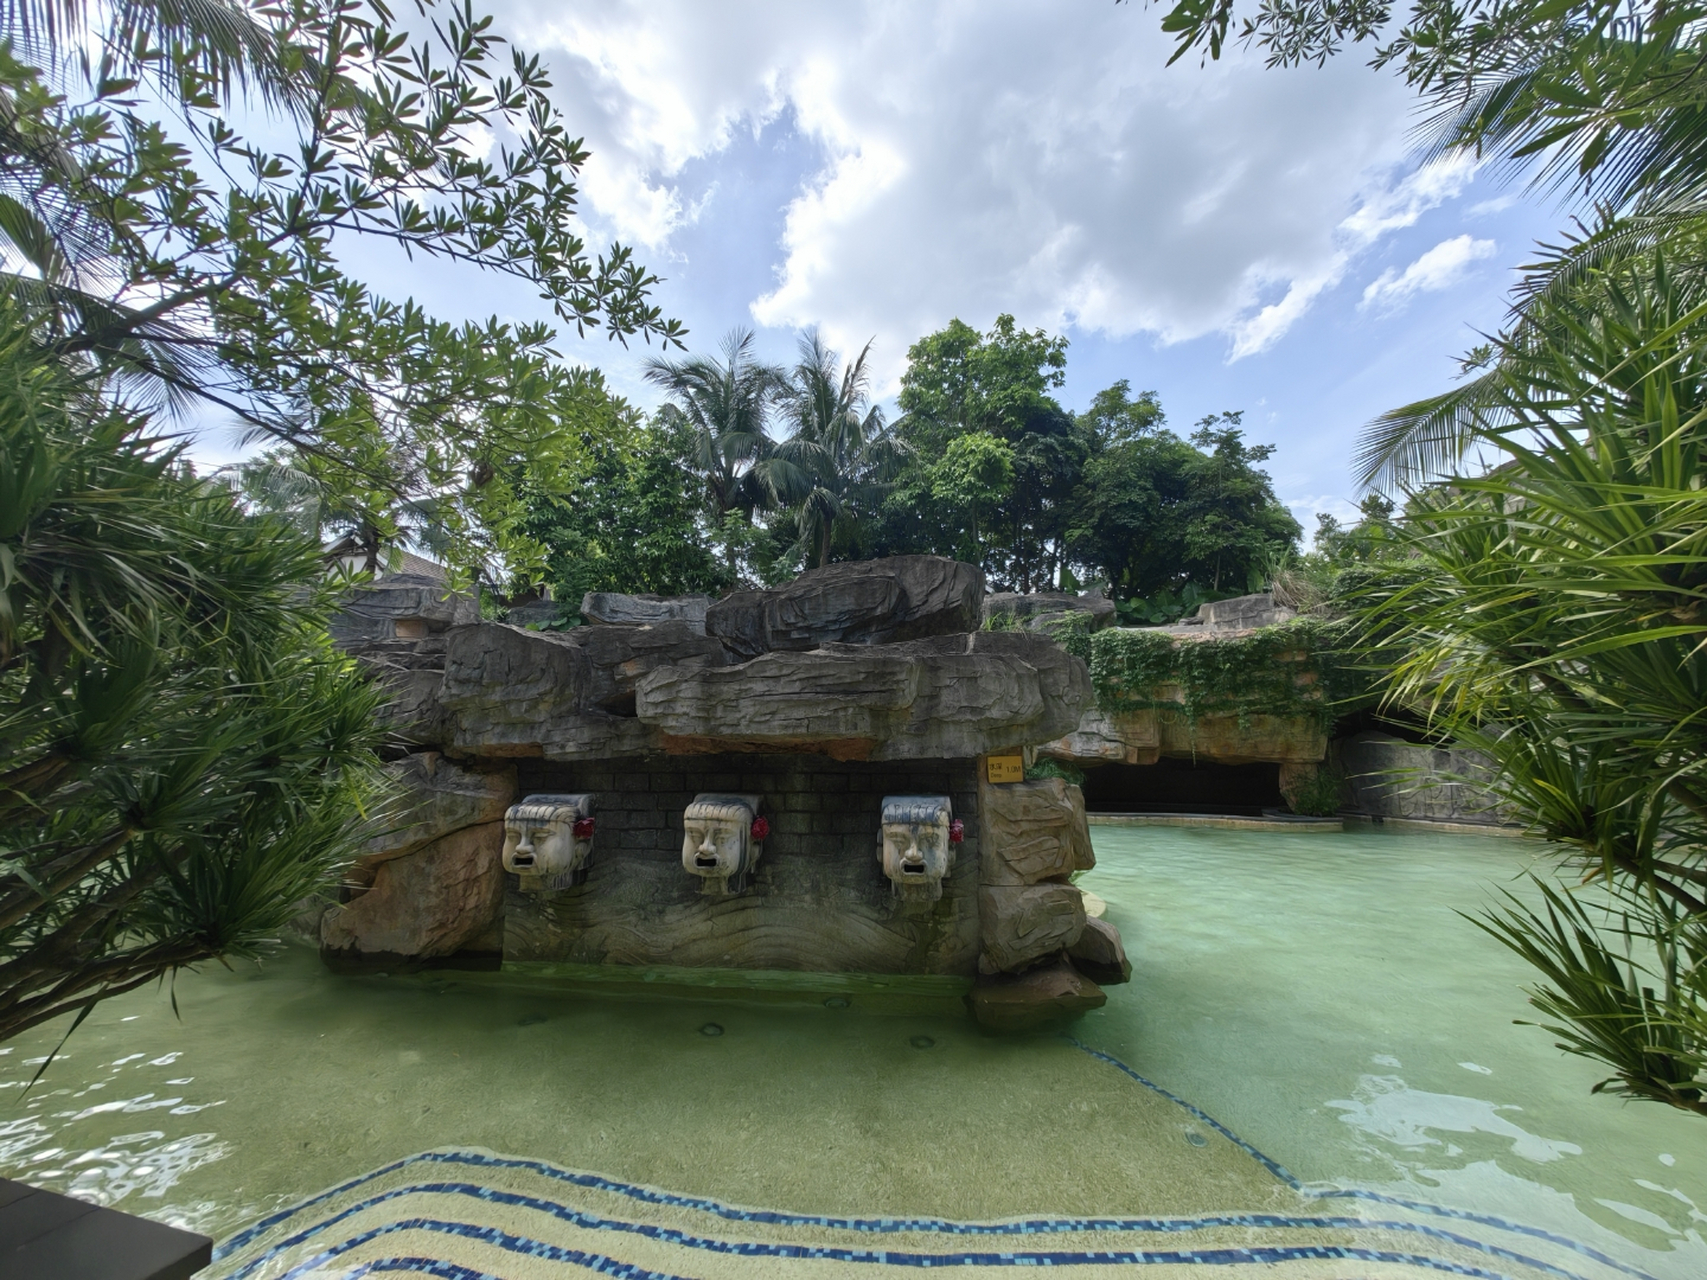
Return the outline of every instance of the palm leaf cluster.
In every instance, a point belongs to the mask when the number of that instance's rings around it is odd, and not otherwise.
[[[96,387],[41,350],[16,305],[0,305],[0,1039],[208,957],[251,953],[350,855],[376,791],[375,693],[328,644],[319,546],[274,520],[244,515],[225,486],[196,481],[141,417],[112,408]]]
[[[1391,697],[1421,711],[1439,733],[1482,751],[1498,765],[1494,790],[1507,807],[1572,856],[1587,888],[1567,898],[1548,888],[1541,912],[1514,901],[1481,923],[1537,966],[1544,980],[1531,994],[1568,1050],[1610,1065],[1617,1091],[1707,1112],[1707,985],[1700,966],[1707,955],[1707,493],[1700,484],[1707,441],[1707,292],[1697,271],[1673,271],[1663,250],[1586,273],[1575,288],[1534,311],[1516,338],[1503,339],[1454,428],[1485,468],[1413,493],[1401,534],[1411,571],[1367,588],[1365,625],[1401,654],[1392,671]]]
[[[649,361],[646,377],[670,397],[661,412],[665,426],[683,432],[690,442],[690,463],[704,481],[709,521],[724,528],[724,547],[732,571],[743,531],[761,511],[791,515],[798,536],[784,558],[813,567],[828,564],[838,534],[847,535],[879,504],[907,450],[886,424],[881,408],[870,402],[869,344],[846,366],[815,330],[802,336],[796,366],[786,369],[758,360],[751,331],[735,331],[725,339],[720,355]],[[781,437],[772,434],[772,424],[780,419]]]

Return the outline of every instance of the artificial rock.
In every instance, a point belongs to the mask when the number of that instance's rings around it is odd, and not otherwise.
[[[344,905],[328,909],[321,921],[321,951],[333,964],[354,962],[419,961],[455,955],[488,937],[502,907],[504,884],[502,863],[503,823],[492,822],[455,831],[408,855],[378,864],[371,887]]]
[[[1078,594],[1059,592],[1029,593],[994,593],[985,597],[982,608],[983,619],[987,623],[999,618],[1033,629],[1075,615],[1084,615],[1090,630],[1095,631],[1114,624],[1116,617],[1115,604],[1101,591]]]
[[[1081,789],[1057,777],[986,787],[982,799],[984,830],[981,846],[981,878],[984,885],[1020,886],[1064,878],[1073,872],[1095,867]]]
[[[985,974],[1020,971],[1043,957],[1069,948],[1080,939],[1087,919],[1080,890],[1070,884],[1046,883],[1023,886],[980,886],[981,949],[979,968]]]
[[[771,590],[740,591],[713,604],[706,614],[705,631],[721,640],[738,661],[770,652],[811,650],[827,643],[883,645],[934,636],[971,632],[980,626],[985,579],[977,567],[937,556],[899,556],[880,560],[840,563],[807,572],[787,584]]]
[[[587,592],[581,602],[581,615],[588,623],[611,625],[648,625],[673,621],[684,621],[698,635],[706,634],[706,616],[711,603],[710,598],[704,594],[669,597],[647,594],[633,595],[610,592]]]
[[[1085,929],[1067,951],[1075,967],[1100,985],[1116,985],[1130,981],[1132,969],[1119,932],[1114,926],[1099,918],[1087,918]]]
[[[386,831],[366,842],[358,862],[374,864],[410,854],[435,840],[464,828],[501,820],[514,795],[514,770],[506,767],[467,768],[450,761],[439,752],[420,752],[385,766],[399,797]]]
[[[659,667],[636,681],[637,718],[661,732],[666,749],[679,752],[811,750],[843,760],[952,759],[1054,738],[1074,725],[1092,696],[1086,666],[1046,638],[1016,633],[976,632],[902,644],[875,646],[831,644],[810,652],[777,652],[729,667],[685,663]]]
[[[396,639],[417,639],[478,620],[478,609],[470,595],[449,590],[443,581],[425,575],[401,573],[380,578],[345,596],[329,627],[334,642],[347,649],[376,641]]]
[[[1050,1026],[1077,1017],[1106,1004],[1107,997],[1097,984],[1066,963],[1037,967],[1022,974],[981,978],[966,1000],[977,1022],[991,1030],[1020,1031]]]
[[[450,742],[462,753],[489,755],[620,755],[656,747],[654,740],[633,722],[635,686],[646,673],[678,663],[721,664],[726,658],[719,642],[695,633],[685,621],[677,620],[652,625],[583,627],[564,632],[536,632],[492,622],[454,629],[447,635],[444,679],[438,699],[449,721]]]

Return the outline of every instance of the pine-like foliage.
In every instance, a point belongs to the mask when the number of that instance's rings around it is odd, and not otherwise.
[[[321,549],[279,521],[245,515],[226,487],[198,481],[141,417],[113,407],[66,365],[43,354],[13,305],[0,303],[0,1039],[212,956],[251,954],[351,852],[376,786],[374,691],[328,643]]]

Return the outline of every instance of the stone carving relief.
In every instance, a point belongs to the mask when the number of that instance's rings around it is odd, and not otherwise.
[[[562,890],[585,882],[590,864],[594,838],[593,794],[534,794],[506,810],[502,861],[505,870],[519,875],[524,891],[538,892]]]
[[[961,839],[961,824],[952,819],[951,800],[946,796],[891,796],[883,798],[878,858],[894,892],[904,900],[935,902],[941,898],[943,881],[953,870],[955,847]]]
[[[763,796],[701,793],[684,810],[683,866],[690,874],[703,878],[701,892],[708,895],[738,893],[747,887],[752,871],[762,854],[763,841],[769,832],[769,821],[760,815]]]

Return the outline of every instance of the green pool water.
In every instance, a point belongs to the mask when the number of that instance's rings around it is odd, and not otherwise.
[[[1184,1213],[1265,1209],[1286,1190],[1269,1171],[1196,1117],[1060,1035],[996,1038],[973,1027],[941,984],[780,982],[686,998],[665,980],[616,986],[523,974],[336,978],[310,952],[289,948],[267,963],[179,976],[175,1017],[167,990],[143,990],[100,1006],[26,1097],[22,1088],[62,1030],[50,1027],[0,1048],[0,1173],[218,1235],[348,1177],[410,1153],[454,1144],[531,1157],[694,1195],[810,1213],[910,1213],[979,1220],[1025,1214]],[[1314,1188],[1356,1188],[1488,1214],[1569,1236],[1664,1279],[1707,1276],[1707,1123],[1663,1108],[1591,1096],[1595,1067],[1557,1052],[1546,1033],[1522,1026],[1524,966],[1461,918],[1520,877],[1540,850],[1522,840],[1356,830],[1338,835],[1177,828],[1093,829],[1099,867],[1084,878],[1126,937],[1135,979],[1074,1029],[1076,1039],[1194,1105]]]

